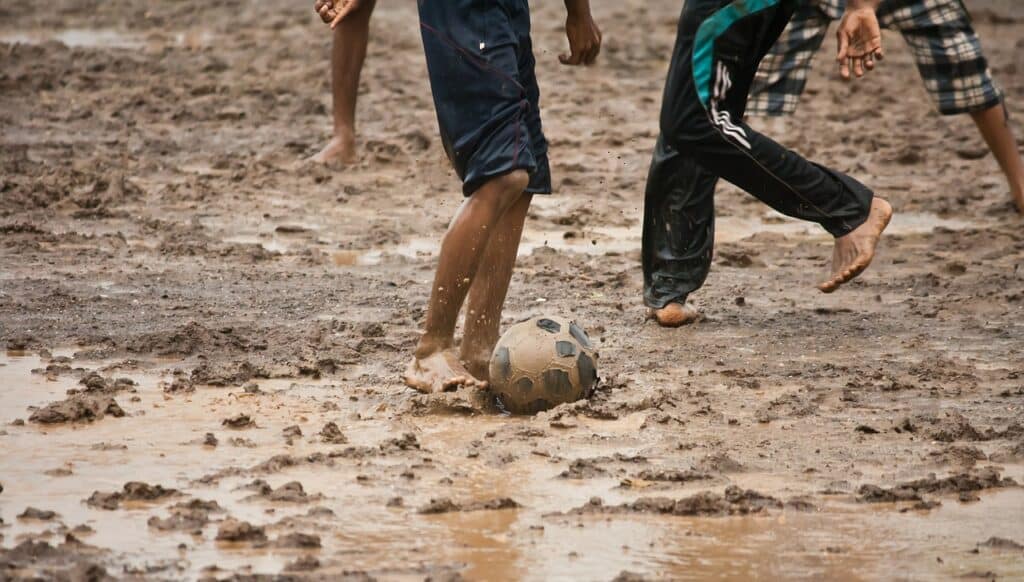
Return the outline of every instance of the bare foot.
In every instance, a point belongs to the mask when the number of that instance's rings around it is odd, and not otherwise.
[[[831,278],[817,287],[824,293],[832,293],[842,285],[854,279],[868,267],[874,257],[876,246],[882,233],[889,223],[893,213],[891,205],[887,201],[876,197],[872,202],[869,216],[866,222],[851,232],[835,240]]]
[[[1015,190],[1011,192],[1013,199],[1016,205],[1017,209],[1020,214],[1024,214],[1024,185],[1019,189]]]
[[[696,309],[689,305],[685,305],[674,302],[666,305],[662,308],[658,309],[651,309],[649,312],[650,317],[656,320],[660,326],[672,328],[678,327],[695,322],[699,319],[699,313]]]
[[[350,164],[356,161],[356,154],[354,137],[341,137],[335,136],[328,142],[320,152],[309,158],[310,161],[326,165],[341,164]]]
[[[442,350],[423,358],[415,358],[408,366],[403,377],[405,384],[421,392],[427,393],[442,392],[456,389],[461,386],[482,389],[487,387],[487,382],[479,380],[469,373],[452,350]]]

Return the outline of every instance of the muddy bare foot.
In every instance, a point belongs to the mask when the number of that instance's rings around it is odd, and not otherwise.
[[[327,143],[321,151],[307,159],[310,161],[326,165],[332,165],[336,164],[345,165],[350,164],[356,161],[356,150],[354,137],[341,137],[335,136]]]
[[[421,392],[428,393],[442,392],[452,390],[461,386],[482,389],[487,387],[487,382],[476,379],[461,363],[455,353],[450,350],[443,350],[422,358],[415,358],[408,366],[403,377],[404,384]]]
[[[662,308],[658,309],[650,309],[649,316],[653,319],[657,321],[660,326],[665,327],[673,328],[696,322],[699,318],[699,312],[689,304],[685,305],[673,302],[666,305]]]
[[[876,247],[882,233],[889,223],[893,213],[891,205],[881,198],[875,198],[872,202],[871,209],[867,221],[851,232],[835,240],[832,277],[817,287],[824,293],[834,292],[842,285],[854,279],[869,266],[874,256]]]

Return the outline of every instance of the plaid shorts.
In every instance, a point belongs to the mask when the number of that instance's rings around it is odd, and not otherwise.
[[[1002,94],[994,82],[968,13],[961,0],[882,0],[878,12],[879,22],[885,28],[898,30],[911,48],[920,74],[940,113],[950,115],[987,109],[1002,102]],[[751,89],[747,110],[748,115],[780,115],[793,113],[806,84],[810,63],[822,44],[831,21],[840,19],[845,8],[845,0],[812,0],[801,5],[788,26],[761,64]]]

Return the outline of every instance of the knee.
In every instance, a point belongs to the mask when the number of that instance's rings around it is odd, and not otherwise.
[[[529,174],[524,170],[518,169],[501,176],[494,178],[492,182],[498,190],[499,190],[513,201],[523,194],[529,184]]]
[[[513,205],[523,194],[529,183],[529,176],[526,171],[520,169],[492,178],[478,192],[479,198],[484,199],[495,206],[499,213],[502,213]]]

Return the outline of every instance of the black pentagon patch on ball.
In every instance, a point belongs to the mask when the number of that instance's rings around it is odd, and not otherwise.
[[[544,319],[540,319],[536,322],[536,326],[550,333],[557,333],[561,331],[561,326],[559,323],[547,318],[542,318]]]
[[[552,395],[562,398],[566,397],[572,393],[572,386],[570,376],[566,371],[558,369],[549,369],[544,372],[543,377],[544,384]]]
[[[556,350],[559,357],[570,357],[576,355],[576,346],[570,341],[561,340],[556,342]]]
[[[583,346],[588,349],[592,347],[592,345],[586,333],[578,326],[574,323],[571,323],[569,331],[572,336]]]
[[[527,377],[523,377],[516,382],[514,387],[516,391],[522,394],[528,393],[532,390],[534,385],[532,380]]]
[[[577,364],[579,376],[585,397],[589,397],[597,380],[597,375],[596,368],[593,361],[587,353],[581,352],[577,360]]]
[[[510,353],[508,347],[500,347],[497,351],[494,356],[495,361],[498,363],[501,380],[507,382],[511,374]]]

